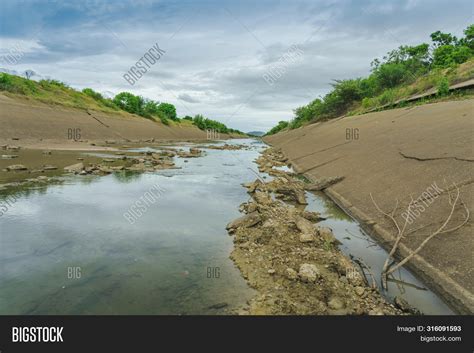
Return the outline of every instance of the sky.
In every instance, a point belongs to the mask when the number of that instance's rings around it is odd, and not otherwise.
[[[414,45],[429,41],[429,34],[437,30],[462,36],[462,31],[473,21],[473,2],[456,0],[346,1],[331,0],[305,1],[153,1],[149,0],[119,1],[93,0],[75,1],[1,0],[0,5],[0,67],[20,72],[30,69],[41,75],[62,81],[77,89],[89,87],[110,96],[126,90],[153,100],[175,104],[179,116],[200,114],[242,131],[267,131],[279,121],[293,118],[293,110],[330,91],[333,80],[360,77],[369,74],[372,60],[401,45]],[[156,44],[163,52],[149,63],[145,73],[132,86],[123,76]],[[12,51],[20,54],[14,62],[3,60]]]

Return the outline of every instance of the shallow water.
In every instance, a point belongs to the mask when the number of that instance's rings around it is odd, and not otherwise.
[[[124,172],[102,177],[69,177],[66,183],[26,193],[17,200],[0,219],[0,314],[220,314],[241,306],[254,295],[254,291],[248,287],[229,257],[233,244],[225,229],[227,223],[239,216],[238,206],[250,198],[240,183],[256,180],[257,169],[253,161],[266,145],[253,140],[234,140],[226,143],[237,144],[245,143],[251,146],[249,150],[206,150],[206,156],[199,158],[175,158],[176,165],[183,168],[142,174]],[[341,250],[348,255],[362,258],[372,269],[377,278],[386,253],[361,230],[357,224],[323,194],[308,194],[308,209],[320,212],[329,219],[320,223],[331,228],[342,243]],[[420,290],[406,284],[402,286],[390,282],[387,297],[401,296],[427,314],[451,314],[450,309],[429,290]],[[131,225],[123,215],[137,200],[156,185],[161,189],[158,199]],[[402,280],[418,287],[424,286],[404,269],[400,274]],[[138,152],[152,150],[151,148],[133,150]]]
[[[377,283],[379,288],[381,288],[380,277],[384,262],[389,254],[380,246],[367,234],[362,230],[358,222],[350,217],[336,204],[323,193],[317,193],[306,193],[308,203],[307,210],[320,212],[323,217],[327,217],[326,221],[321,221],[318,225],[331,228],[337,239],[342,243],[339,247],[343,253],[350,257],[362,259],[363,263],[369,267]],[[387,284],[388,290],[380,292],[387,298],[392,299],[396,296],[402,297],[411,305],[425,314],[438,315],[444,315],[453,314],[453,312],[449,307],[410,272],[407,269],[403,268],[396,272],[394,280],[389,280]]]
[[[0,219],[0,314],[206,314],[221,313],[244,304],[254,293],[247,285],[229,257],[233,244],[225,229],[226,223],[239,216],[238,205],[248,199],[247,191],[239,184],[256,178],[250,169],[263,144],[252,144],[253,150],[226,151],[208,150],[205,157],[185,160],[177,158],[175,163],[183,169],[167,170],[150,174],[116,174],[103,177],[73,177],[62,186],[52,186],[41,193],[32,193],[19,199]],[[163,191],[159,197],[135,223],[131,225],[122,215],[155,184]]]

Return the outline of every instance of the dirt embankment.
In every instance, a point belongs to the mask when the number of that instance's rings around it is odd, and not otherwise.
[[[474,153],[474,99],[431,104],[343,118],[315,124],[267,137],[264,140],[283,152],[289,159],[294,169],[314,181],[324,178],[343,177],[341,181],[326,188],[325,192],[339,204],[362,223],[368,232],[378,238],[384,247],[391,248],[397,230],[391,221],[377,210],[372,200],[371,195],[382,210],[390,213],[398,201],[395,217],[402,226],[407,218],[407,208],[412,196],[415,201],[417,211],[409,213],[409,221],[398,256],[405,256],[420,245],[427,236],[439,229],[448,218],[451,210],[449,193],[459,188],[461,199],[471,214],[467,224],[453,232],[439,234],[430,240],[418,255],[408,262],[408,266],[430,287],[437,292],[459,313],[474,313],[473,233],[474,189],[473,179]],[[466,216],[459,202],[446,229],[453,228],[463,223]],[[439,192],[434,196],[428,192],[434,188]]]
[[[53,107],[43,104],[26,100],[19,100],[0,95],[0,144],[8,143],[13,144],[11,138],[19,138],[14,144],[42,148],[57,145],[61,148],[69,148],[82,147],[76,141],[74,145],[74,140],[84,141],[117,140],[187,140],[206,139],[206,133],[193,126],[167,126],[163,124],[125,113],[109,114],[93,111],[89,111],[59,107]]]

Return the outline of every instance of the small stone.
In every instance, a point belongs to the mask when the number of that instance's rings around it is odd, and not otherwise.
[[[285,272],[286,272],[286,277],[291,280],[296,280],[298,278],[298,274],[297,273],[294,269],[290,268],[287,268]]]
[[[68,172],[74,173],[78,173],[84,169],[84,167],[83,163],[78,163],[68,166],[64,167],[64,170]]]
[[[362,296],[364,294],[365,290],[363,287],[359,286],[358,285],[355,289],[355,291],[358,296]]]
[[[11,165],[6,168],[8,172],[9,171],[21,171],[29,169],[23,165],[19,164],[17,165]]]
[[[18,158],[18,155],[2,155],[1,158],[4,159],[11,159]]]
[[[301,233],[299,238],[300,242],[304,243],[313,242],[315,239],[313,235],[311,234],[305,233]]]
[[[343,309],[345,305],[344,304],[340,298],[336,297],[332,297],[328,302],[328,307],[334,310],[338,310]]]
[[[273,269],[269,269],[267,272],[269,273],[267,274],[273,275],[277,272]]]
[[[316,281],[320,276],[320,272],[316,266],[312,264],[302,264],[300,267],[298,275],[303,282],[316,282]]]
[[[55,170],[59,169],[55,166],[51,165],[44,165],[43,168],[43,170],[47,171],[50,170]]]
[[[42,154],[47,155],[51,155],[51,151],[47,150],[46,150],[42,152]]]

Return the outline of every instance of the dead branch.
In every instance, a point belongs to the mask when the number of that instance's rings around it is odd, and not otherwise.
[[[459,225],[450,229],[444,229],[451,220],[457,204],[460,199],[460,192],[459,188],[456,188],[456,195],[454,201],[449,195],[450,199],[449,202],[452,207],[449,215],[443,224],[434,232],[430,235],[413,251],[401,261],[386,271],[386,276],[401,267],[411,259],[422,250],[427,243],[434,237],[439,234],[448,233],[456,230],[460,228],[466,224],[469,219],[470,215],[469,209],[467,207],[461,200],[460,204],[464,207],[466,214],[465,220]]]

